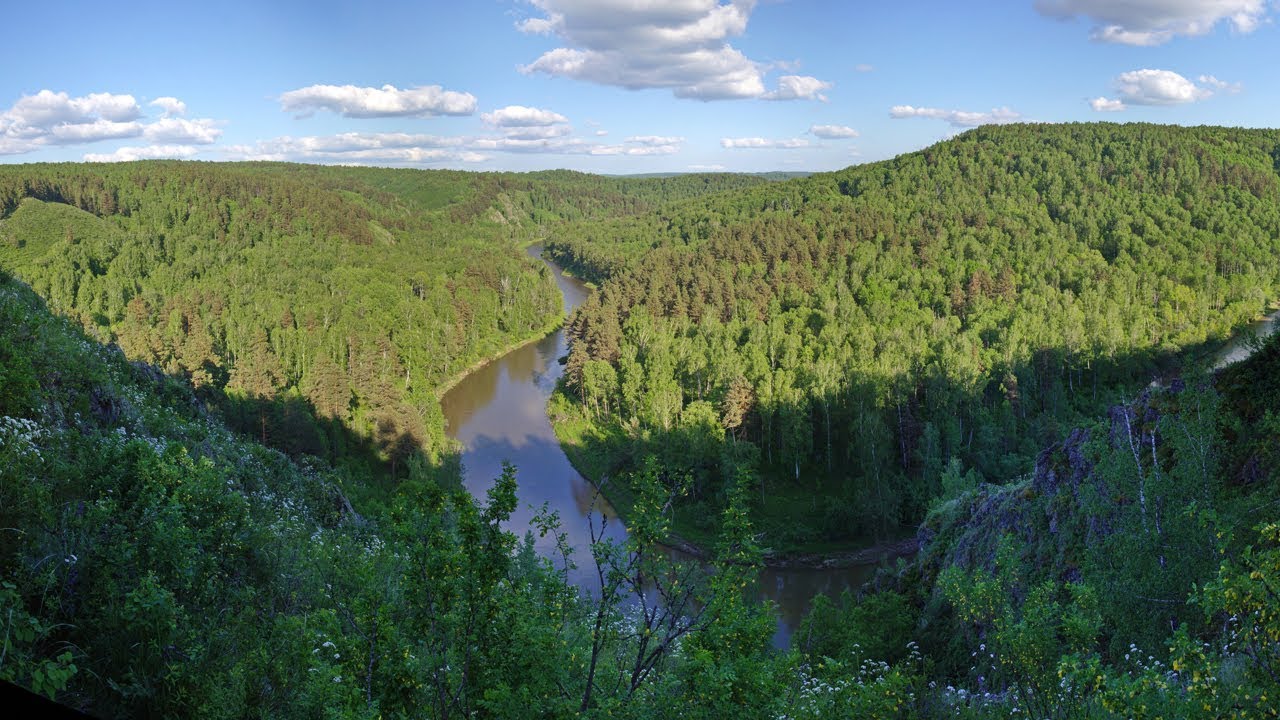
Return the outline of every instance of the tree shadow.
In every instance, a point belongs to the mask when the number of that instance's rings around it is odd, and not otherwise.
[[[694,490],[685,500],[688,522],[678,524],[680,532],[695,537],[715,537],[714,519],[723,503],[726,483],[737,467],[749,466],[757,484],[753,497],[752,515],[765,547],[783,552],[825,552],[895,540],[913,533],[934,503],[953,488],[946,484],[1007,483],[1030,474],[1040,451],[1065,439],[1072,429],[1104,417],[1108,408],[1196,367],[1207,367],[1220,342],[1205,342],[1173,351],[1123,354],[1080,363],[1064,348],[1040,348],[1024,362],[989,369],[978,387],[960,388],[937,366],[911,377],[906,369],[889,378],[848,373],[838,390],[766,405],[754,398],[738,425],[725,431],[688,418],[687,409],[669,428],[595,416],[579,400],[567,422],[588,430],[573,433],[565,449],[571,457],[585,459],[583,471],[593,475],[621,476],[636,468],[639,458],[656,455],[667,469],[691,474]],[[729,388],[718,388],[703,398],[723,412]]]

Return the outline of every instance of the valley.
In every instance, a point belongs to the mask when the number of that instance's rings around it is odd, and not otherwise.
[[[1280,295],[1280,134],[1273,130],[1080,123],[983,127],[887,161],[795,178],[706,174],[617,179],[561,171],[520,174],[171,161],[0,166],[0,591],[7,642],[0,678],[95,715],[617,717],[1010,717],[1270,717],[1275,688],[1276,418],[1280,416],[1274,302]]]

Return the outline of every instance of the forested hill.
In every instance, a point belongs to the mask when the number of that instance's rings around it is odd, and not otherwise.
[[[573,174],[494,176],[272,165],[143,164],[0,168],[0,678],[99,717],[768,718],[1276,718],[1280,649],[1279,334],[1242,363],[1202,374],[1189,355],[1277,297],[1280,133],[1136,126],[986,128],[889,163],[789,183],[736,190],[723,176],[611,182]],[[430,457],[434,384],[502,344],[538,334],[560,311],[551,280],[519,246],[578,216],[562,256],[611,273],[572,325],[571,388],[552,399],[552,415],[573,450],[626,489],[627,537],[570,557],[554,512],[535,521],[565,554],[554,562],[509,532],[517,471],[506,466],[482,503]],[[774,609],[752,590],[765,545],[842,542],[920,517],[920,552],[838,599],[818,598],[787,649],[773,649]],[[369,481],[359,452],[394,461],[416,442],[414,421],[428,440],[394,471],[397,483],[366,503],[347,501]],[[711,564],[672,555],[663,543],[675,528],[708,533]],[[602,592],[579,593],[560,561],[595,565]],[[1150,386],[1162,358],[1191,371]],[[338,467],[304,455],[325,449]]]
[[[77,319],[96,339],[117,342],[128,356],[189,379],[206,402],[213,401],[235,427],[292,454],[312,454],[343,463],[367,457],[376,476],[383,462],[394,476],[419,449],[434,457],[445,445],[436,394],[444,383],[501,349],[544,333],[560,316],[559,292],[542,266],[524,255],[521,245],[539,239],[561,220],[645,212],[667,201],[761,183],[761,179],[726,175],[693,175],[662,179],[613,179],[568,172],[492,174],[250,163],[142,162],[116,165],[61,164],[0,167],[0,265],[27,281],[56,311]]]
[[[734,466],[760,467],[759,511],[775,547],[854,538],[917,522],[951,482],[1005,481],[1031,471],[1034,454],[1126,392],[1144,385],[1176,354],[1219,341],[1280,297],[1280,139],[1277,131],[1100,124],[987,126],[897,159],[681,203],[634,217],[575,224],[550,246],[560,261],[605,284],[572,321],[571,383],[579,399],[580,424],[562,422],[563,437],[624,468],[643,446],[663,453],[669,466],[694,476],[694,497],[713,505]]]

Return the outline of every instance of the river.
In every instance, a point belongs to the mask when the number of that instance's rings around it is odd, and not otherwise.
[[[464,484],[473,495],[482,498],[500,472],[504,459],[517,467],[519,507],[511,518],[511,529],[522,536],[543,504],[558,513],[578,567],[568,578],[577,585],[589,589],[596,585],[589,547],[591,518],[599,525],[601,515],[607,518],[606,533],[615,540],[625,537],[625,531],[608,502],[596,496],[594,486],[574,469],[561,449],[546,414],[546,405],[564,368],[556,360],[568,352],[567,340],[562,329],[538,341],[520,347],[472,372],[441,398],[449,435],[463,445]],[[778,628],[773,642],[784,647],[816,594],[836,594],[858,586],[874,571],[874,565],[837,569],[762,569],[759,585],[760,596],[778,603]],[[566,314],[586,299],[590,290],[576,279],[566,275],[554,263],[542,257],[540,246],[530,247],[529,255],[548,264],[563,295]],[[549,537],[538,542],[538,550],[548,554],[555,549]]]
[[[1275,311],[1249,324],[1243,331],[1239,332],[1222,348],[1215,353],[1213,367],[1217,369],[1244,359],[1250,355],[1255,349],[1253,342],[1255,338],[1260,339],[1265,338],[1276,332],[1280,323],[1280,311]]]

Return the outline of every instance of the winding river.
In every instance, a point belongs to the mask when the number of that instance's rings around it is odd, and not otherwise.
[[[571,465],[558,443],[546,414],[546,404],[564,368],[556,361],[569,351],[563,329],[541,339],[520,347],[468,375],[441,399],[450,435],[463,445],[464,482],[471,493],[482,498],[507,461],[517,466],[519,506],[511,520],[511,528],[520,535],[533,526],[533,517],[543,505],[558,514],[578,567],[569,574],[571,582],[591,590],[596,584],[589,548],[590,536],[589,523],[604,517],[607,536],[621,540],[626,533],[614,510]],[[766,568],[761,571],[759,593],[777,604],[779,613],[775,644],[784,645],[817,594],[838,595],[841,591],[859,586],[875,569],[874,565],[835,569]],[[553,262],[542,257],[540,247],[534,245],[527,254],[549,266],[562,293],[566,314],[583,302],[591,291],[581,282],[564,274]],[[1243,332],[1215,355],[1215,367],[1246,357],[1250,349]],[[1263,337],[1277,330],[1278,312],[1248,327],[1254,333]],[[538,549],[546,555],[556,550],[550,537],[538,540]]]
[[[521,535],[529,528],[537,511],[543,506],[559,514],[562,528],[574,550],[573,556],[579,567],[570,573],[570,581],[589,590],[596,584],[589,549],[590,537],[589,522],[609,518],[605,525],[607,535],[618,540],[626,534],[612,507],[595,493],[594,487],[575,470],[561,450],[546,414],[546,404],[564,369],[556,360],[568,352],[567,340],[562,329],[537,341],[520,347],[468,375],[441,398],[449,435],[463,445],[464,484],[472,494],[482,498],[507,461],[517,466],[519,507],[510,520],[512,530]],[[758,588],[762,596],[777,603],[779,614],[775,645],[785,645],[816,594],[836,594],[861,584],[874,570],[874,565],[839,569],[763,569]],[[529,255],[548,264],[563,295],[566,314],[586,299],[590,290],[541,255],[540,246],[530,247]],[[551,538],[539,540],[538,549],[545,554],[555,551]]]

